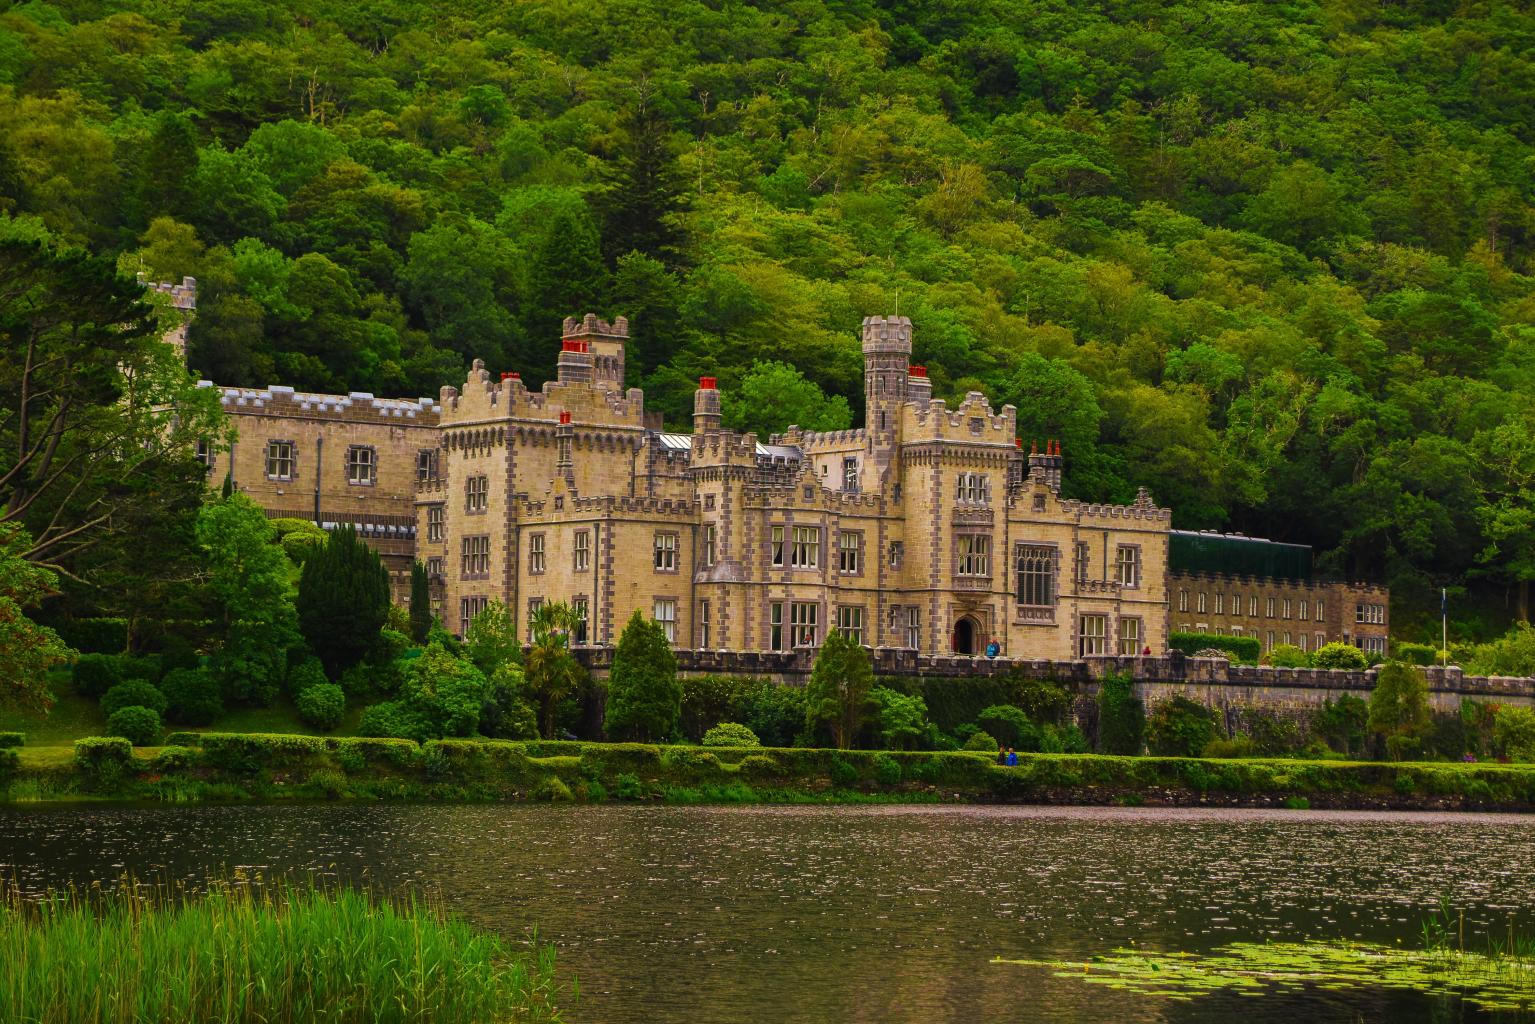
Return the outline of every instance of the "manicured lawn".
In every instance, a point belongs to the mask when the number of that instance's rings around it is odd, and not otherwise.
[[[69,691],[68,684],[55,685],[56,704],[45,717],[10,709],[0,709],[0,731],[19,731],[26,734],[26,741],[29,746],[69,744],[78,737],[102,734],[106,728],[105,719],[95,701],[80,697]]]

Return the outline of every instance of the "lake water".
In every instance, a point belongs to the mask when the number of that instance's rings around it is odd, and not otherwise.
[[[434,886],[452,908],[483,926],[522,938],[532,926],[559,947],[561,968],[578,976],[583,995],[571,1019],[591,1022],[984,1021],[1316,1021],[1475,1020],[1469,1009],[1388,993],[1215,996],[1182,1004],[1116,992],[1029,968],[992,964],[992,957],[1082,959],[1132,942],[1144,948],[1203,951],[1237,940],[1347,939],[1416,942],[1421,922],[1443,896],[1467,912],[1467,932],[1535,932],[1535,818],[1483,815],[1043,808],[755,808],[304,805],[0,811],[0,871],[32,889],[134,873],[198,880],[241,866],[279,873],[316,869],[390,888]]]

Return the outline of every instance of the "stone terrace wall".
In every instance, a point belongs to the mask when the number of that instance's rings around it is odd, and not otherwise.
[[[1071,661],[1022,661],[919,654],[906,650],[882,648],[871,651],[876,676],[992,677],[1005,675],[1017,667],[1030,677],[1075,683],[1087,694],[1095,693],[1097,681],[1109,673],[1129,672],[1147,705],[1178,694],[1217,709],[1242,708],[1288,711],[1308,709],[1346,694],[1367,700],[1375,684],[1376,670],[1355,671],[1232,665],[1223,659],[1188,658],[1177,652],[1165,657],[1100,657]],[[813,667],[814,651],[748,652],[678,650],[676,654],[682,675],[728,674],[767,677],[789,685],[803,685]],[[1433,710],[1446,713],[1458,710],[1462,698],[1535,707],[1535,678],[1466,676],[1458,666],[1425,668]],[[612,664],[613,648],[577,648],[577,656],[596,677],[605,678]]]

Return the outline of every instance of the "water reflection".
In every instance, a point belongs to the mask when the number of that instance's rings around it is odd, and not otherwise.
[[[459,911],[480,924],[517,936],[535,924],[582,980],[581,1021],[1053,1021],[1380,1020],[1424,1018],[1432,1009],[1401,996],[1313,993],[1253,1000],[1234,996],[1179,1005],[1107,991],[1039,972],[989,964],[991,957],[1079,959],[1120,944],[1203,951],[1234,940],[1348,938],[1379,942],[1414,941],[1423,915],[1445,895],[1467,911],[1468,927],[1535,929],[1535,842],[1527,819],[1512,817],[1177,810],[1014,808],[551,808],[496,806],[322,806],[19,811],[0,814],[0,869],[32,889],[132,872],[198,880],[236,865],[279,872],[317,868],[391,887],[430,883]]]

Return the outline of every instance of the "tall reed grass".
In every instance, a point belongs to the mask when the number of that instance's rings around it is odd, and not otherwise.
[[[0,889],[0,1020],[44,1024],[120,1024],[160,1021],[281,1024],[341,1024],[559,1022],[556,1000],[575,991],[555,982],[553,948],[536,942],[528,953],[447,914],[439,902],[418,895],[383,901],[351,888],[292,883],[260,884],[238,877],[195,896],[173,886],[124,883],[109,891],[91,887],[28,900],[13,883]]]

